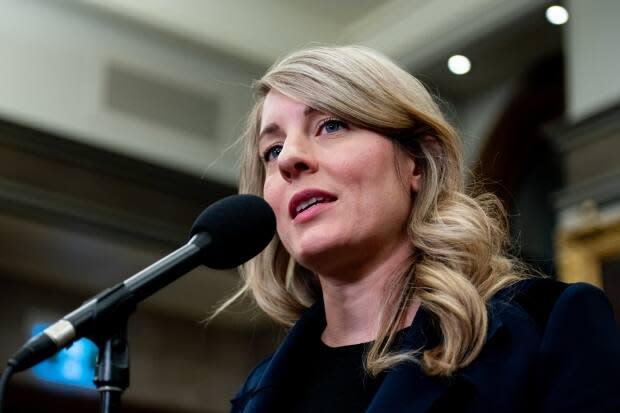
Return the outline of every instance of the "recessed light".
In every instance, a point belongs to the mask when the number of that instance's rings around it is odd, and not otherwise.
[[[454,55],[449,58],[447,63],[449,70],[453,73],[457,75],[461,75],[465,74],[469,72],[471,68],[471,63],[469,59],[465,56],[461,55]]]
[[[547,8],[546,13],[546,17],[548,21],[552,24],[557,25],[562,25],[567,22],[569,18],[569,14],[567,10],[561,6],[555,5]]]

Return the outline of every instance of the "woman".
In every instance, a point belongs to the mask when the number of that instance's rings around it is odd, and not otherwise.
[[[267,249],[243,268],[244,286],[230,302],[248,291],[270,317],[291,329],[277,351],[256,367],[233,401],[233,412],[306,412],[547,411],[620,411],[616,388],[620,371],[619,341],[607,300],[598,289],[582,284],[571,286],[527,277],[517,262],[505,255],[506,233],[503,209],[491,194],[474,198],[465,194],[460,140],[421,83],[382,55],[361,47],[319,47],[295,52],[274,65],[255,86],[259,96],[250,117],[244,138],[240,192],[262,195],[277,215],[277,236]]]

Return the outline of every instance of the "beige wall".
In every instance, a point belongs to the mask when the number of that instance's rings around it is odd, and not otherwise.
[[[579,121],[588,116],[612,106],[620,100],[620,83],[617,78],[620,71],[620,48],[617,43],[620,38],[620,27],[618,23],[620,16],[620,3],[616,0],[600,0],[592,1],[570,0],[566,3],[571,14],[571,18],[564,32],[566,45],[568,105],[567,110],[569,118],[573,121]]]

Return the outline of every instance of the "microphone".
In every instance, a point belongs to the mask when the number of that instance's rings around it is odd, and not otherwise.
[[[201,264],[217,269],[226,269],[238,266],[255,256],[264,249],[274,236],[275,230],[275,216],[268,204],[260,197],[252,195],[234,195],[220,200],[206,208],[195,221],[190,232],[192,238],[185,245],[119,284],[105,290],[85,302],[81,306],[26,342],[22,347],[8,362],[15,372],[27,369],[51,356],[81,337],[92,337],[105,332],[108,327],[114,325],[116,319],[126,317],[138,303]]]

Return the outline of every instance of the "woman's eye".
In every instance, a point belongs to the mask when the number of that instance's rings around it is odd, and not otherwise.
[[[263,159],[265,162],[269,162],[274,160],[277,159],[282,150],[282,146],[281,144],[277,144],[270,147],[265,150],[263,154]]]
[[[340,120],[336,119],[326,119],[320,126],[319,130],[319,134],[322,132],[329,134],[337,132],[343,129],[348,129],[348,125],[344,122]]]

